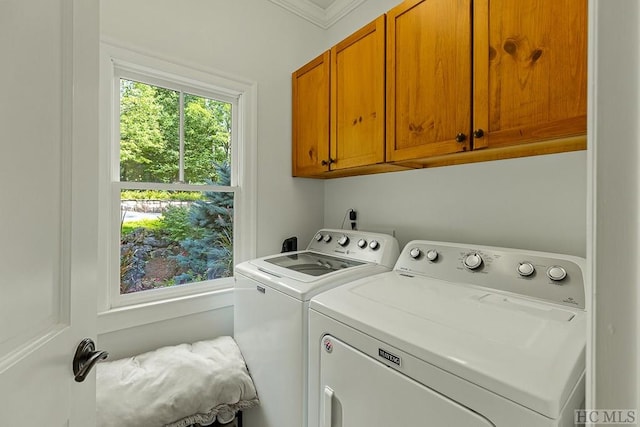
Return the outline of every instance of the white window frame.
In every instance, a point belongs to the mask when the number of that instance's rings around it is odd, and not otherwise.
[[[232,304],[234,277],[120,295],[120,190],[124,188],[150,189],[160,186],[165,190],[204,191],[214,190],[234,193],[234,265],[256,256],[256,168],[257,150],[256,137],[257,87],[256,83],[192,65],[178,64],[102,41],[101,47],[101,79],[100,174],[101,178],[100,201],[100,234],[102,242],[109,242],[100,246],[101,272],[105,283],[99,299],[99,332],[105,332],[194,313]],[[230,186],[211,186],[180,184],[119,183],[120,78],[128,79],[209,98],[232,103],[232,158]],[[131,310],[143,310],[144,316],[133,316]]]

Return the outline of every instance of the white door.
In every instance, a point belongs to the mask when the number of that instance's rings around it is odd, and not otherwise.
[[[323,427],[385,427],[389,426],[410,427],[490,427],[494,425],[482,416],[390,368],[378,361],[327,334],[323,339],[320,361],[321,383],[319,425]]]
[[[16,426],[89,427],[95,424],[95,374],[82,383],[74,382],[72,360],[76,347],[83,337],[95,337],[96,308],[97,220],[98,12],[98,0],[0,0],[0,362],[0,426]]]

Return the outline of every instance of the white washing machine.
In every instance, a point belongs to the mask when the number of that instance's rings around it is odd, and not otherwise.
[[[309,427],[428,427],[512,427],[573,426],[574,410],[583,407],[585,396],[585,361],[586,325],[583,259],[556,254],[428,241],[412,241],[405,247],[393,271],[357,280],[314,297],[310,304],[309,359]]]
[[[353,280],[392,269],[399,254],[398,241],[390,235],[357,231],[323,229],[316,234],[306,250],[273,255],[242,263],[236,267],[236,276],[234,319],[235,338],[242,352],[257,389],[261,405],[243,412],[243,427],[303,427],[306,423],[308,348],[308,306],[310,298],[318,293]]]

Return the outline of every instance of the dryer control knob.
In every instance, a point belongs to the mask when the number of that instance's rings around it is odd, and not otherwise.
[[[481,256],[477,253],[473,253],[469,254],[465,257],[463,262],[465,267],[470,270],[474,270],[480,267],[481,266],[483,261]]]
[[[552,266],[547,269],[547,275],[551,280],[556,281],[561,281],[566,278],[567,274],[566,270],[563,267],[555,265],[556,266]]]
[[[432,249],[428,251],[427,250],[426,257],[428,260],[433,262],[434,261],[438,258],[439,254],[438,254],[437,250]]]
[[[315,240],[319,242],[323,239],[323,235],[321,233],[317,233],[314,237]]]
[[[330,234],[327,234],[323,236],[323,241],[326,243],[330,242],[332,238]]]
[[[369,243],[369,247],[373,250],[375,250],[379,249],[380,245],[378,241],[377,240],[373,240]]]
[[[349,237],[345,235],[343,235],[338,239],[338,243],[339,245],[344,247],[345,246],[349,243]]]
[[[518,264],[517,270],[519,275],[523,277],[527,277],[532,275],[535,271],[535,267],[529,262],[522,262]]]
[[[416,247],[415,247],[411,249],[409,255],[414,259],[416,259],[420,257],[421,253],[422,253],[420,249]]]
[[[363,249],[367,246],[367,241],[365,239],[361,239],[357,242],[357,246]]]

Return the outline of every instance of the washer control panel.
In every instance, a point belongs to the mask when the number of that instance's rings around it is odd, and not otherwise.
[[[584,259],[566,255],[514,249],[416,240],[408,243],[402,252],[394,269],[404,275],[417,275],[426,276],[462,285],[480,286],[522,295],[580,309],[585,309]]]
[[[392,268],[397,260],[399,253],[399,246],[397,240],[392,235],[356,230],[326,229],[322,229],[315,234],[306,250],[338,256],[345,256],[352,259],[380,264]]]

